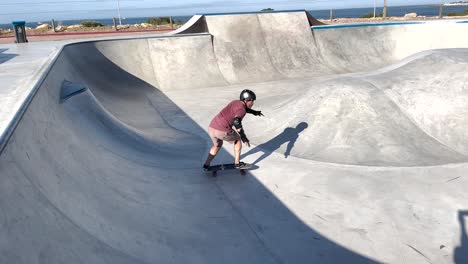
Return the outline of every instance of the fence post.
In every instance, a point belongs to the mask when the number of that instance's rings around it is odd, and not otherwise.
[[[334,20],[333,19],[333,9],[330,9],[330,21]]]
[[[439,18],[442,18],[443,12],[443,4],[440,4],[439,9]]]
[[[169,18],[170,20],[170,24],[172,30],[173,28],[173,20],[171,15]]]
[[[53,18],[51,21],[51,24],[54,32],[56,32],[55,22]]]
[[[118,30],[116,22],[116,18],[114,16],[113,20],[113,24],[115,29],[115,31],[119,31]]]

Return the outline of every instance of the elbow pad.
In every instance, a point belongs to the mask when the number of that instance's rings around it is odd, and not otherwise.
[[[233,124],[236,129],[240,129],[242,128],[242,124],[241,120],[242,122],[241,118],[237,117],[233,119]]]

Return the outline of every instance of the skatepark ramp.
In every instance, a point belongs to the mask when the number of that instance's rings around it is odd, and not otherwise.
[[[6,140],[0,156],[0,263],[345,263],[462,263],[467,259],[466,240],[459,240],[468,198],[466,194],[468,149],[468,40],[466,23],[358,26],[341,28],[319,25],[304,11],[199,15],[175,34],[151,38],[115,39],[67,44],[62,47]],[[211,143],[205,131],[212,117],[244,88],[255,90],[258,99],[253,108],[262,110],[266,117],[247,116],[243,122],[253,147],[243,149],[243,160],[258,165],[246,177],[227,172],[217,178],[208,178],[200,169]],[[232,145],[226,144],[214,162],[232,162]]]

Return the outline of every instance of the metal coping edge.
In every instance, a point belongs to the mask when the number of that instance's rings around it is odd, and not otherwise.
[[[385,26],[407,25],[424,24],[426,23],[422,22],[392,22],[390,23],[371,23],[365,24],[367,23],[360,24],[356,24],[336,25],[324,25],[312,26],[311,28],[315,30],[324,30],[328,29],[345,28],[349,28],[366,27]]]
[[[195,15],[199,15],[210,16],[229,15],[235,15],[254,14],[260,14],[279,13],[283,13],[302,12],[306,12],[306,10],[304,9],[298,9],[294,10],[286,10],[268,11],[256,11],[238,12],[219,13],[199,13]]]

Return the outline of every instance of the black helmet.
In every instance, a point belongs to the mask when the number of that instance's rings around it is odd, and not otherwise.
[[[250,90],[247,89],[243,90],[240,94],[240,100],[253,100],[251,101],[256,100],[256,96],[254,92]]]

